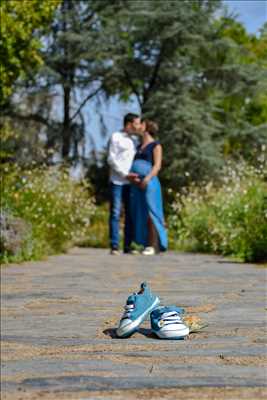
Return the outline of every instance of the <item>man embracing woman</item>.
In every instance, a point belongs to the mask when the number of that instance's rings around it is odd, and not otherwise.
[[[155,122],[148,120],[141,120],[137,114],[129,113],[124,118],[122,131],[116,132],[112,134],[109,144],[108,153],[108,163],[110,167],[110,207],[109,226],[111,254],[116,255],[120,254],[119,248],[120,238],[120,218],[122,207],[124,207],[124,240],[123,249],[124,253],[136,254],[136,251],[132,247],[133,243],[143,246],[142,255],[152,255],[167,250],[168,241],[164,218],[161,187],[158,176],[162,163],[162,147],[159,141],[155,139],[159,128]]]

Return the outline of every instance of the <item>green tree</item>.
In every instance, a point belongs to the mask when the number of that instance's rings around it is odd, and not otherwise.
[[[27,126],[27,131],[42,133],[46,148],[57,149],[63,159],[78,159],[82,156],[79,147],[85,140],[85,126],[84,115],[85,105],[100,95],[112,96],[117,95],[126,102],[134,95],[138,102],[143,115],[156,119],[160,126],[160,138],[164,147],[164,166],[162,174],[166,186],[177,188],[191,180],[200,180],[216,173],[223,162],[225,155],[248,152],[254,139],[259,145],[265,141],[264,128],[266,113],[266,93],[263,89],[266,64],[266,27],[259,38],[247,34],[243,26],[228,16],[217,17],[222,3],[218,0],[186,0],[182,2],[170,0],[144,0],[140,1],[120,0],[90,0],[86,1],[62,0],[48,29],[40,55],[44,63],[36,76],[26,80],[18,89],[20,101],[15,98],[8,115],[23,127]],[[31,137],[29,143],[40,143]]]
[[[15,119],[21,121],[27,125],[39,123],[39,131],[43,132],[48,150],[53,149],[59,152],[62,160],[76,160],[83,157],[79,149],[85,142],[85,125],[83,112],[85,105],[102,91],[105,68],[104,61],[99,43],[99,31],[102,27],[99,21],[99,15],[102,9],[109,5],[100,0],[76,1],[72,0],[62,0],[61,4],[56,11],[45,38],[45,45],[42,49],[41,54],[43,64],[34,80],[26,82],[23,94],[25,94],[21,103],[13,102],[13,110],[9,110],[8,115]]]
[[[60,0],[51,0],[47,2],[42,2],[38,0],[30,0],[32,1],[22,0],[18,1],[14,0],[1,0],[0,4],[1,20],[1,48],[0,52],[1,62],[1,76],[0,99],[0,106],[6,106],[13,92],[15,82],[20,78],[24,79],[32,74],[42,63],[42,59],[40,55],[41,44],[40,37],[45,31],[53,15],[53,12],[60,2]]]
[[[110,89],[118,92],[123,99],[135,94],[143,114],[157,120],[160,126],[160,138],[164,146],[165,160],[163,174],[166,184],[175,187],[185,183],[187,179],[185,172],[190,174],[191,178],[203,177],[204,171],[210,171],[215,162],[220,158],[218,152],[219,146],[213,141],[213,137],[218,131],[220,125],[212,116],[213,105],[207,95],[204,96],[203,86],[206,84],[203,69],[200,62],[201,49],[211,45],[215,35],[213,24],[215,11],[219,9],[221,1],[186,1],[182,3],[170,1],[145,1],[139,2],[123,2],[124,8],[117,12],[117,18],[114,22],[107,15],[107,22],[110,26],[111,32],[108,36],[108,51],[113,50],[112,64],[110,68]]]
[[[239,78],[235,81],[234,90],[225,92],[222,100],[219,104],[221,111],[217,118],[223,123],[223,130],[222,132],[224,139],[223,151],[226,156],[242,156],[248,158],[254,157],[262,145],[267,142],[267,111],[266,107],[267,77],[267,38],[264,32],[266,28],[262,28],[261,33],[259,37],[248,34],[242,24],[230,18],[225,18],[220,21],[220,34],[223,39],[230,40],[232,46],[224,56],[226,59],[226,66],[235,63],[238,65],[240,73]]]
[[[260,85],[257,91],[247,104],[246,111],[246,116],[249,121],[254,126],[259,127],[258,132],[260,132],[260,136],[266,144],[267,138],[267,23],[265,23],[260,31],[260,37],[252,36],[249,48],[257,62],[264,72]]]
[[[223,151],[227,135],[238,136],[238,141],[244,140],[253,127],[248,119],[244,119],[243,106],[247,92],[252,95],[261,82],[262,68],[252,56],[251,51],[246,45],[248,36],[242,26],[229,17],[217,17],[222,1],[185,1],[181,2],[154,0],[140,2],[122,1],[117,4],[116,19],[112,19],[108,8],[102,18],[109,30],[105,43],[107,53],[112,54],[107,91],[119,94],[122,99],[128,99],[133,93],[136,97],[143,115],[156,119],[160,126],[160,139],[164,146],[165,160],[163,175],[165,186],[177,188],[191,180],[200,180],[215,174],[223,163]]]

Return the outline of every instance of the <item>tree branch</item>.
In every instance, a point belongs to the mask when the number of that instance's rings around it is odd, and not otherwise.
[[[51,125],[47,120],[47,119],[38,114],[33,114],[23,115],[10,110],[6,113],[6,116],[21,120],[31,120],[45,125],[49,127]]]
[[[142,109],[143,103],[141,100],[140,95],[138,92],[137,88],[136,87],[132,81],[132,79],[130,75],[127,70],[123,69],[124,74],[126,79],[133,91],[133,92],[136,96],[141,109]]]
[[[147,89],[144,88],[143,101],[144,105],[147,101],[149,96],[150,91],[152,90],[155,85],[158,76],[159,70],[162,62],[163,44],[161,49],[156,63]]]
[[[93,19],[96,14],[95,11],[92,11],[83,21],[83,23],[89,24]]]
[[[81,110],[89,100],[102,90],[102,86],[99,87],[99,88],[92,93],[89,94],[83,101],[79,107],[70,119],[71,122],[78,114],[79,114]]]

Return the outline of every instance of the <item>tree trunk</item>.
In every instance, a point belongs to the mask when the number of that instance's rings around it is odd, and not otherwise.
[[[70,95],[71,89],[69,85],[65,85],[63,89],[64,91],[64,119],[63,123],[62,142],[62,157],[63,159],[67,159],[69,155],[70,150],[71,136],[70,112]]]
[[[62,137],[62,156],[63,160],[67,159],[69,155],[70,151],[71,139],[70,112],[71,81],[71,77],[72,72],[69,63],[69,46],[67,41],[65,41],[64,48],[64,65],[63,69],[62,74],[64,78],[63,88],[64,96],[64,108],[63,113],[64,115]],[[72,7],[72,2],[69,0],[64,0],[62,4],[63,20],[63,25],[62,30],[65,35],[68,31],[68,21],[67,14],[71,11]]]

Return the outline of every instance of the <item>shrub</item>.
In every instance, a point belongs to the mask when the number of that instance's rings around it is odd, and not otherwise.
[[[176,248],[193,251],[213,252],[236,257],[244,261],[259,261],[267,259],[267,179],[266,159],[262,156],[258,167],[250,166],[242,162],[236,165],[229,162],[222,172],[222,177],[219,183],[211,182],[200,187],[193,185],[185,192],[176,195],[176,199],[172,205],[173,212],[168,219],[172,233],[172,243]]]
[[[2,214],[6,209],[12,217],[21,221],[31,227],[31,233],[24,244],[23,259],[37,259],[47,254],[52,254],[66,250],[69,246],[74,244],[83,239],[87,233],[91,218],[95,211],[94,199],[90,194],[90,189],[87,182],[83,182],[77,183],[71,179],[67,169],[60,167],[38,167],[25,170],[16,165],[14,166],[6,165],[4,169],[2,188],[1,204]],[[16,254],[6,247],[2,253],[2,258],[10,260]]]
[[[103,203],[103,204],[97,207],[95,213],[92,217],[90,227],[87,232],[84,239],[79,242],[79,245],[82,247],[109,248],[109,223],[108,221],[109,217],[109,213],[108,209],[109,205],[107,203]]]

